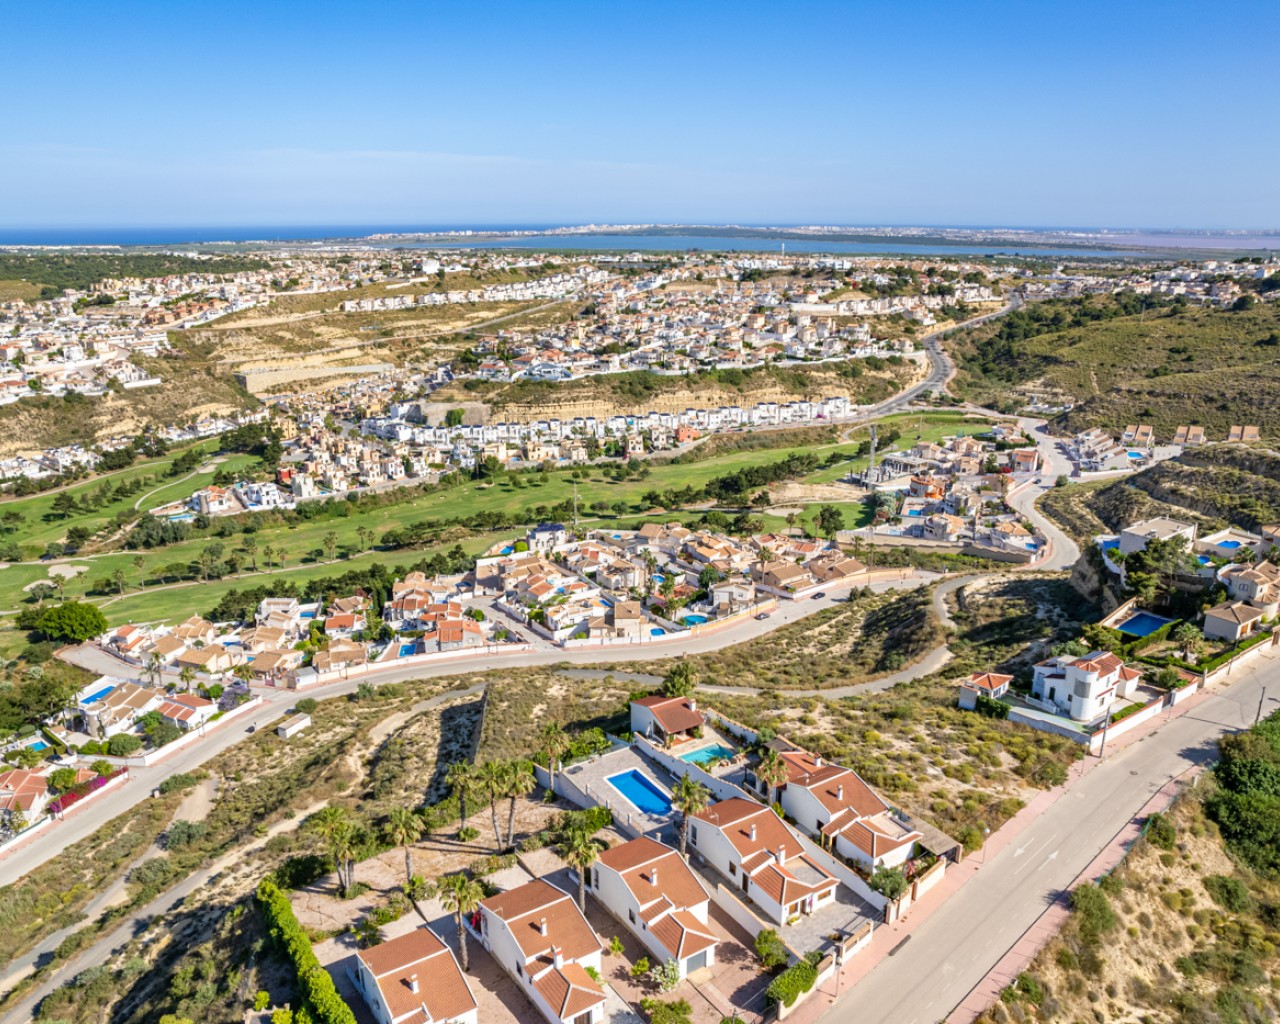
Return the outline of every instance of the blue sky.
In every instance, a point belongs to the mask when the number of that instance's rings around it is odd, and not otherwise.
[[[1192,3],[953,2],[735,3],[486,3],[187,0],[62,1],[8,6],[0,42],[0,85],[7,100],[0,130],[0,226],[457,224],[676,222],[1280,227],[1280,139],[1274,105],[1276,7],[1271,3],[1236,2],[1215,12]]]

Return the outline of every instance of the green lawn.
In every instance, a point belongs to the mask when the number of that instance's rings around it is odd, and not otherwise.
[[[328,515],[308,521],[264,526],[253,534],[257,568],[266,569],[265,548],[273,547],[276,566],[283,551],[288,578],[301,581],[338,572],[363,546],[357,531],[372,530],[378,543],[387,531],[426,519],[448,520],[485,511],[504,513],[518,521],[539,505],[550,507],[573,497],[575,483],[567,471],[518,477],[533,482],[518,487],[508,475],[495,483],[474,481],[383,507],[354,510],[345,501],[336,505],[350,515]],[[209,543],[221,543],[224,557],[236,550],[247,568],[251,561],[242,548],[247,534],[237,533],[222,539],[205,533],[181,543],[146,551],[117,551],[71,560],[89,568],[67,582],[64,593],[68,598],[81,598],[118,571],[124,573],[125,596],[92,598],[104,605],[112,621],[155,618],[175,619],[210,607],[226,589],[239,585],[234,579],[160,588],[167,565],[195,563]],[[799,452],[856,451],[858,440],[848,443],[734,452],[697,462],[653,465],[649,478],[618,483],[598,474],[577,483],[580,519],[595,517],[591,504],[626,502],[631,514],[620,520],[608,513],[597,520],[604,525],[634,524],[646,491],[703,487],[710,479],[755,464],[778,461]],[[68,525],[100,523],[116,511],[114,505],[93,514],[45,525],[35,516],[53,499],[39,496],[12,503],[12,507],[24,507],[34,528],[21,536],[27,547],[39,547],[64,535]],[[0,570],[0,610],[21,608],[25,586],[49,578],[47,565],[25,561]],[[956,431],[964,421],[956,414],[927,414],[920,429],[922,436],[936,439]],[[203,482],[199,476],[181,484],[174,482],[143,502],[145,509],[189,494]],[[407,565],[423,557],[421,550],[363,553],[350,562],[377,559],[388,564]],[[860,501],[839,503],[849,529],[866,524],[869,512]],[[900,416],[883,421],[913,439],[921,418]],[[337,537],[338,564],[329,565],[323,539],[332,531]],[[814,482],[834,480],[847,470],[848,464],[813,474]],[[493,534],[463,544],[468,551],[480,551],[497,538]],[[810,503],[798,522],[811,528],[819,503]],[[159,460],[123,473],[154,473],[168,463]],[[765,529],[778,530],[787,526],[783,516],[765,516]],[[231,456],[225,465],[241,467],[252,461],[246,456]],[[136,497],[121,503],[130,508]],[[254,578],[255,585],[267,577]]]
[[[876,423],[882,438],[891,427],[897,429],[902,436],[890,447],[881,446],[880,452],[911,446],[918,437],[924,441],[938,442],[959,432],[970,434],[982,433],[990,429],[990,421],[966,418],[960,413],[940,413],[904,414],[887,417]],[[838,465],[820,470],[804,478],[807,483],[830,483],[843,478],[853,469],[864,469],[869,459],[865,456]],[[859,443],[870,436],[869,427],[860,427],[852,435]],[[856,451],[857,443],[852,446]]]
[[[56,492],[0,500],[0,513],[17,512],[27,520],[15,533],[6,536],[20,543],[27,557],[37,557],[49,542],[62,540],[70,528],[81,525],[95,532],[113,519],[118,511],[131,511],[137,499],[145,494],[146,489],[138,494],[111,502],[92,512],[79,513],[64,519],[48,518]],[[165,475],[174,461],[188,449],[172,451],[161,458],[141,461],[123,470],[96,476],[67,488],[67,492],[79,499],[100,487],[104,481],[114,486],[151,475],[157,478],[157,485],[164,484],[164,489],[155,499],[144,502],[144,508],[188,496],[208,481],[199,475],[180,484],[175,480],[166,483]],[[233,467],[246,466],[254,461],[250,456],[230,456],[226,464]],[[211,454],[217,450],[217,439],[210,439],[193,446],[198,450]]]

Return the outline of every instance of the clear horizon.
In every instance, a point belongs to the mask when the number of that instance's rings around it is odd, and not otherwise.
[[[390,0],[357,12],[332,0],[270,4],[124,0],[115,6],[31,5],[10,11],[0,76],[14,97],[0,144],[0,225],[15,230],[361,225],[684,224],[903,226],[1136,225],[1129,230],[1270,230],[1280,225],[1280,195],[1270,182],[1280,143],[1259,115],[1275,54],[1267,31],[1204,32],[1202,6],[1188,3],[1032,5],[999,0],[975,7],[930,2],[766,5],[755,0],[732,8],[654,3],[641,14],[568,0],[536,6],[499,2],[482,10]],[[1229,9],[1237,28],[1271,21],[1272,5],[1247,0]]]

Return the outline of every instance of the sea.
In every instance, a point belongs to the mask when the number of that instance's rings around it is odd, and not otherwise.
[[[456,237],[430,240],[370,239],[371,235],[408,235],[463,230],[452,226],[359,225],[257,226],[236,227],[0,228],[0,246],[136,246],[151,247],[228,244],[232,245],[337,241],[358,242],[383,248],[567,250],[670,252],[704,251],[774,253],[811,253],[922,256],[926,255],[1129,258],[1169,257],[1169,249],[1244,251],[1280,250],[1280,236],[1263,234],[1117,233],[1107,247],[1090,247],[1097,238],[1082,238],[1080,246],[946,243],[931,240],[917,244],[900,236],[867,241],[839,241],[820,238],[719,236],[714,233],[668,234],[568,234],[510,237]],[[525,225],[517,227],[487,227],[476,231],[540,230],[551,226]]]

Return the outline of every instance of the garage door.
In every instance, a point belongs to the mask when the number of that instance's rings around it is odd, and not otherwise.
[[[704,950],[687,959],[686,973],[690,973],[706,966],[707,962],[708,951]]]

